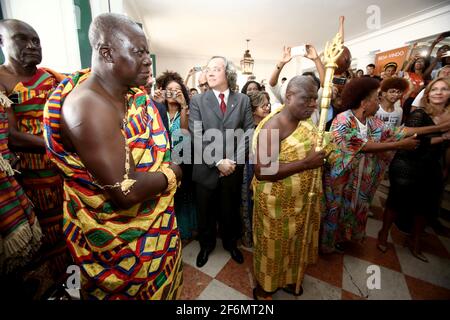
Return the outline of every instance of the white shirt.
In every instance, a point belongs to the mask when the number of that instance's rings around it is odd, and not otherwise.
[[[425,89],[423,89],[416,97],[412,103],[412,106],[417,107],[421,107],[421,101],[423,97]]]
[[[362,137],[366,142],[367,140],[367,124],[364,124],[360,122],[356,116],[355,117],[355,118],[357,122],[359,130],[359,132]]]
[[[221,92],[222,93],[224,94],[224,99],[225,103],[227,106],[228,108],[228,100],[230,92],[230,91],[228,88],[226,91],[222,92],[218,91],[214,89],[212,89],[212,90],[218,101],[220,107],[221,100],[219,96]],[[225,159],[220,159],[216,164],[216,166],[220,165]]]
[[[394,109],[392,112],[388,112],[384,110],[381,104],[380,103],[378,111],[376,112],[375,116],[380,119],[385,123],[385,125],[391,128],[399,127],[401,124],[403,111],[401,107],[394,105]]]
[[[223,93],[224,95],[224,100],[226,105],[228,106],[228,100],[230,92],[230,91],[228,88],[226,91],[222,92],[212,89],[213,92],[216,97],[216,98],[218,101],[220,107],[221,99],[219,97],[220,93]]]

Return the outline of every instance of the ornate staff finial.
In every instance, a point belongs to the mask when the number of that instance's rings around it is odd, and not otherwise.
[[[328,117],[328,112],[331,100],[334,73],[338,66],[336,62],[344,50],[342,38],[342,34],[338,32],[331,43],[327,42],[325,47],[324,56],[324,62],[326,71],[324,81],[324,87],[320,106],[321,106],[320,120],[318,126],[318,137],[316,143],[316,151],[320,151],[323,147],[323,139],[325,131],[325,128]],[[318,187],[322,180],[321,178],[322,172],[321,168],[318,168],[313,175],[311,186],[308,196],[307,210],[305,220],[305,231],[302,243],[303,250],[300,258],[300,262],[295,291],[298,295],[300,291],[300,283],[303,278],[306,268],[306,262],[308,255],[308,245],[311,241],[310,219],[312,212],[315,208],[314,204],[316,200]]]

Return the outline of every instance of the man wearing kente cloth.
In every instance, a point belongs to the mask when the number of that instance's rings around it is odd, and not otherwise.
[[[255,299],[271,299],[271,295],[279,289],[294,293],[297,281],[303,282],[302,276],[298,280],[299,266],[317,262],[319,228],[321,208],[322,181],[318,181],[317,197],[311,207],[309,225],[305,221],[308,208],[308,198],[315,169],[323,165],[329,146],[316,153],[314,145],[317,140],[318,130],[309,118],[317,107],[317,87],[313,80],[306,76],[296,76],[288,84],[284,106],[261,121],[255,132],[253,146],[256,155],[255,176],[253,183],[254,199],[253,230],[254,252],[253,264],[257,285],[253,293]],[[308,228],[310,228],[310,236],[304,246],[302,241]]]
[[[125,16],[114,14],[103,14],[96,17],[90,26],[89,37],[93,50],[91,71],[85,70],[76,73],[62,82],[52,95],[46,105],[44,117],[46,142],[50,157],[64,174],[64,221],[63,230],[73,258],[81,270],[81,291],[83,299],[175,299],[179,297],[182,282],[181,243],[174,213],[174,195],[182,173],[178,166],[170,163],[170,146],[167,133],[154,105],[146,93],[137,88],[149,82],[151,63],[147,40],[141,28]]]
[[[6,286],[4,282],[8,282],[13,286],[17,286],[17,279],[13,279],[17,270],[27,264],[33,257],[40,247],[42,235],[41,230],[30,201],[14,177],[15,173],[13,167],[16,159],[13,153],[8,149],[8,120],[6,109],[10,107],[12,102],[0,91],[0,282],[2,285],[2,294]]]
[[[63,182],[54,165],[45,154],[45,144],[43,136],[43,109],[50,92],[54,90],[63,76],[47,69],[37,68],[42,59],[42,53],[39,36],[31,26],[24,22],[17,20],[9,19],[0,21],[0,44],[5,55],[5,63],[0,66],[0,92],[4,92],[13,103],[7,110],[9,125],[9,148],[19,156],[19,166],[20,174],[16,176],[18,181],[33,204],[35,212],[43,233],[42,245],[37,264],[39,270],[47,275],[41,278],[51,277],[56,280],[64,274],[70,259],[62,234],[62,210]]]

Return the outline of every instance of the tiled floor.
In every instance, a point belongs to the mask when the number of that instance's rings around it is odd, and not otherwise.
[[[389,250],[384,254],[376,248],[376,236],[382,224],[382,216],[386,195],[377,191],[371,210],[373,214],[367,225],[367,237],[363,244],[354,244],[343,254],[334,254],[320,257],[317,264],[308,268],[303,284],[304,294],[298,298],[279,290],[272,298],[279,300],[322,300],[383,299],[387,300],[432,299],[441,299],[450,300],[450,238],[435,233],[432,228],[427,228],[423,241],[424,254],[428,257],[430,263],[425,263],[413,257],[404,244],[406,237],[393,226],[389,239]],[[241,248],[244,254],[244,264],[240,265],[233,261],[228,253],[223,248],[219,240],[206,265],[200,269],[195,266],[196,257],[199,251],[199,245],[196,240],[185,244],[183,249],[184,271],[184,286],[181,298],[187,300],[197,299],[202,300],[243,300],[252,299],[252,288],[256,285],[252,273],[252,249]],[[378,266],[381,274],[380,289],[368,289],[367,282],[370,275],[366,269],[372,265]]]

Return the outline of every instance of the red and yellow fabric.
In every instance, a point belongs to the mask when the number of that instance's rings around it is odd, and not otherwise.
[[[7,274],[14,271],[18,268],[24,266],[28,263],[39,248],[42,235],[40,227],[35,215],[31,204],[23,190],[14,177],[14,172],[11,167],[10,162],[12,158],[12,154],[8,148],[8,120],[6,109],[10,104],[8,98],[0,91],[0,274]]]
[[[63,181],[55,166],[44,153],[16,152],[20,159],[19,165],[21,174],[17,178],[33,205],[44,235],[43,244],[44,260],[51,260],[51,265],[56,273],[65,272],[68,257],[62,234]],[[29,81],[17,83],[10,96],[13,103],[12,108],[16,118],[18,131],[38,136],[43,136],[43,113],[45,104],[50,94],[57,86],[63,76],[48,69],[38,68],[37,72]]]
[[[82,271],[82,291],[87,299],[174,299],[179,297],[182,280],[181,245],[174,212],[174,195],[177,187],[152,199],[136,205],[128,210],[119,209],[97,185],[77,154],[66,152],[60,140],[60,118],[65,98],[78,85],[89,77],[89,70],[82,70],[62,82],[50,98],[46,106],[44,117],[46,142],[50,157],[64,174],[64,234],[73,258]],[[125,136],[138,171],[147,172],[157,172],[161,167],[170,165],[170,146],[167,133],[156,108],[145,93],[138,89],[131,89],[128,95],[127,125],[122,132]]]
[[[324,184],[326,200],[326,211],[321,220],[321,252],[326,253],[334,252],[336,244],[347,241],[358,241],[364,239],[370,204],[386,170],[395,153],[391,151],[381,153],[366,153],[361,151],[368,141],[380,143],[390,140],[398,141],[404,137],[403,127],[392,128],[385,125],[383,121],[375,117],[368,117],[366,121],[367,129],[367,137],[362,135],[358,126],[357,119],[350,109],[339,114],[333,121],[330,131],[333,137],[333,141],[337,146],[331,155],[334,161],[330,162],[331,166],[327,167],[324,174]]]

